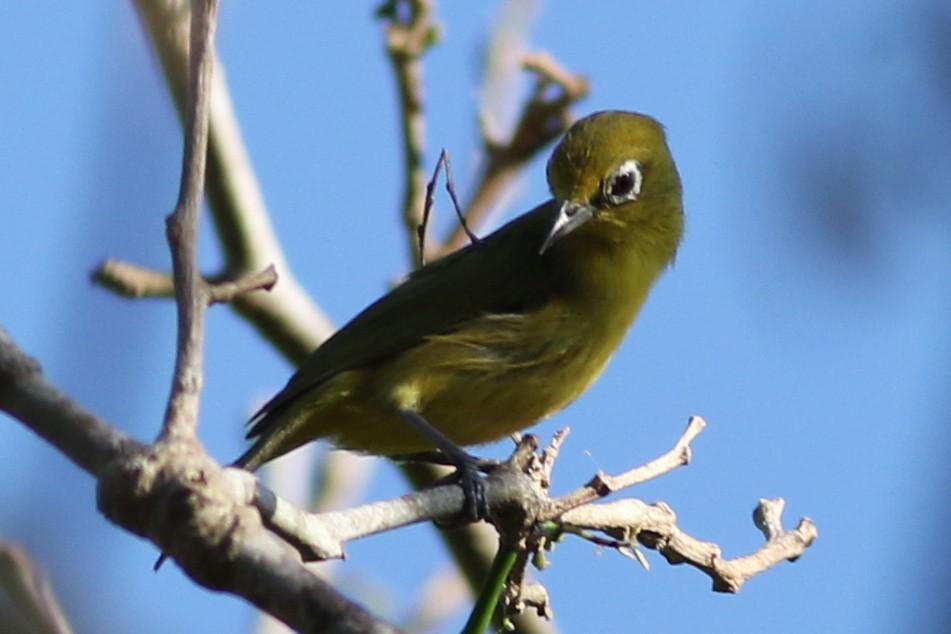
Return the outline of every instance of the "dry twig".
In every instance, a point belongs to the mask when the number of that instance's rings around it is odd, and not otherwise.
[[[588,82],[584,77],[570,73],[558,64],[549,53],[537,53],[524,57],[523,68],[535,76],[535,84],[531,96],[523,105],[512,135],[505,141],[493,138],[483,124],[483,144],[486,158],[475,187],[465,209],[465,215],[471,227],[479,227],[495,204],[528,162],[566,130],[572,121],[570,106],[588,95]],[[467,236],[461,227],[456,227],[442,244],[442,254],[456,250],[465,244]]]
[[[425,203],[426,175],[422,165],[422,159],[425,143],[425,118],[423,112],[422,54],[438,40],[439,30],[433,19],[434,8],[430,0],[388,0],[377,11],[377,16],[385,21],[387,52],[392,65],[399,93],[400,117],[403,139],[404,165],[404,191],[401,217],[410,236],[416,236],[417,228],[423,224],[422,215]],[[415,248],[415,241],[410,239],[410,256],[417,267],[429,258],[427,254]]]
[[[334,331],[331,322],[315,304],[293,275],[276,236],[235,115],[223,70],[212,75],[210,85],[206,196],[225,260],[224,270],[208,279],[214,283],[238,280],[273,265],[280,274],[281,282],[269,293],[249,293],[238,296],[231,305],[243,316],[292,363],[298,363]],[[180,0],[134,0],[137,12],[159,58],[176,106],[184,121],[187,110],[187,78],[190,19]],[[93,273],[93,280],[115,290],[128,290],[128,280],[114,276],[114,268],[103,265]],[[150,272],[157,276],[166,275],[171,286],[171,276],[163,273]]]
[[[672,450],[652,461],[613,478],[599,473],[591,482],[610,483],[608,487],[589,484],[564,498],[552,499],[548,497],[553,463],[566,432],[557,434],[549,447],[536,453],[537,441],[533,435],[522,436],[509,460],[489,476],[486,489],[492,520],[506,543],[521,544],[522,554],[510,579],[506,603],[519,611],[529,607],[543,615],[551,613],[543,587],[525,581],[525,567],[530,558],[551,547],[552,540],[568,532],[629,555],[636,542],[660,552],[671,564],[687,563],[712,577],[715,592],[737,592],[746,580],[784,561],[795,561],[819,534],[809,518],[803,518],[794,530],[783,530],[781,519],[782,501],[760,501],[755,520],[767,538],[765,545],[752,554],[730,560],[723,559],[721,546],[694,538],[677,527],[675,513],[663,502],[651,504],[632,498],[606,503],[590,503],[602,496],[660,476],[688,463],[689,446],[706,424],[698,417],[693,417]],[[416,523],[452,517],[462,507],[463,494],[456,485],[447,485],[341,511],[307,514],[268,492],[259,490],[257,503],[269,526],[296,546],[305,559],[343,558],[345,542]],[[599,531],[611,539],[600,538],[587,531]]]

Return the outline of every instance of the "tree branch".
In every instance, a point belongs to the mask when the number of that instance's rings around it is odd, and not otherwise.
[[[251,293],[239,296],[231,305],[244,317],[293,364],[298,364],[334,330],[328,318],[316,305],[294,276],[277,239],[234,112],[222,64],[217,62],[218,71],[211,78],[206,196],[226,263],[224,270],[211,278],[218,281],[228,281],[262,270],[271,265],[279,272],[281,280],[270,293]],[[186,108],[189,29],[188,11],[183,11],[180,0],[134,0],[135,7],[160,61],[176,106],[183,119]]]
[[[174,282],[171,276],[166,273],[116,259],[107,259],[96,268],[91,274],[92,281],[120,295],[131,298],[157,297],[166,298],[174,298]]]
[[[470,226],[477,227],[481,225],[489,213],[520,171],[543,149],[567,130],[573,119],[569,107],[588,96],[589,85],[584,77],[570,73],[558,64],[549,53],[540,52],[526,56],[523,60],[523,68],[535,76],[535,83],[531,97],[524,103],[513,133],[506,141],[493,138],[484,121],[482,127],[483,145],[486,157],[475,187],[465,209],[465,216]],[[456,226],[442,244],[442,254],[454,251],[467,243],[468,237],[462,226]]]
[[[140,444],[70,400],[45,379],[36,363],[20,350],[0,328],[0,408],[21,421],[97,479],[97,499],[100,510],[108,519],[137,535],[148,538],[173,557],[191,579],[210,589],[233,592],[296,629],[345,632],[394,631],[315,576],[303,566],[297,553],[264,528],[253,504],[256,481],[252,475],[235,469],[223,470],[194,443],[165,443],[157,449]]]
[[[693,417],[672,450],[650,462],[613,478],[599,473],[591,482],[608,483],[612,486],[588,485],[561,499],[549,499],[551,471],[567,431],[560,432],[546,449],[537,453],[538,442],[533,435],[522,436],[509,460],[491,473],[486,484],[486,496],[490,511],[490,518],[506,544],[513,545],[523,553],[509,581],[506,603],[520,611],[529,607],[543,615],[551,613],[544,588],[524,583],[524,569],[533,552],[536,558],[564,533],[574,534],[629,555],[636,542],[660,552],[670,564],[687,563],[713,578],[715,592],[738,592],[745,581],[785,560],[794,561],[819,535],[809,518],[802,519],[795,530],[782,529],[782,500],[760,501],[755,520],[768,540],[764,546],[752,554],[731,560],[723,559],[721,546],[692,537],[676,526],[676,516],[667,504],[660,502],[651,505],[637,499],[624,499],[609,503],[583,503],[672,471],[688,462],[690,444],[706,425],[700,417]],[[457,515],[463,504],[463,495],[458,485],[445,485],[341,511],[318,513],[303,512],[261,488],[255,501],[269,527],[293,544],[305,560],[343,558],[345,542],[424,521],[437,521]],[[589,534],[590,530],[600,531],[613,539],[605,539]]]
[[[171,392],[159,440],[194,440],[198,424],[199,402],[203,379],[203,351],[206,308],[210,300],[210,293],[199,271],[197,248],[199,215],[205,178],[205,162],[208,135],[209,83],[214,67],[213,44],[218,6],[217,0],[205,0],[192,3],[191,20],[189,91],[189,108],[187,116],[181,183],[178,202],[174,213],[166,220],[167,235],[171,251],[178,320],[176,356]]]
[[[216,287],[204,282],[197,270],[197,217],[204,177],[203,168],[207,130],[208,82],[212,65],[211,46],[217,0],[193,4],[193,72],[192,93],[195,106],[189,119],[180,200],[167,225],[180,315],[178,356],[166,420],[158,444],[145,448],[78,407],[45,382],[37,365],[22,354],[3,332],[0,336],[0,405],[53,443],[98,478],[97,497],[100,510],[112,521],[155,542],[178,561],[189,576],[206,587],[235,592],[299,630],[343,631],[393,631],[305,570],[295,552],[262,528],[258,512],[251,506],[255,480],[250,474],[220,469],[194,440],[201,380],[204,312],[209,302],[273,282],[273,271]]]
[[[691,457],[690,444],[706,428],[706,423],[700,416],[693,416],[689,419],[687,427],[673,448],[665,454],[648,463],[613,477],[599,472],[587,484],[575,491],[555,501],[548,511],[549,516],[544,519],[559,517],[569,510],[612,493],[656,478],[689,463]]]
[[[233,281],[226,281],[209,285],[209,303],[213,304],[220,303],[230,303],[254,291],[261,290],[270,291],[278,281],[278,275],[275,266],[271,265],[261,271],[243,276]]]
[[[123,456],[143,450],[145,446],[111,426],[73,402],[44,377],[39,363],[26,355],[18,348],[5,330],[0,327],[0,408],[15,418],[27,423],[29,428],[64,454],[82,469],[98,477],[105,465]]]
[[[667,504],[660,502],[650,505],[635,499],[625,499],[611,503],[583,506],[565,513],[561,519],[565,524],[602,531],[620,540],[617,545],[629,545],[634,540],[661,553],[670,564],[687,564],[707,574],[713,581],[713,591],[736,593],[748,579],[784,561],[794,561],[818,538],[818,530],[809,518],[803,518],[794,530],[780,530],[768,536],[765,545],[752,554],[730,560],[724,559],[720,545],[700,540],[686,533],[676,525],[676,514]],[[771,508],[780,522],[784,500],[760,500],[754,513],[762,512],[763,508]]]
[[[377,10],[377,16],[385,21],[386,47],[398,88],[404,159],[404,190],[401,216],[409,237],[410,257],[416,267],[429,258],[427,254],[421,253],[416,244],[417,229],[422,223],[422,216],[425,200],[426,174],[422,164],[422,159],[425,143],[425,118],[423,112],[422,54],[439,39],[439,30],[433,19],[434,8],[430,0],[388,0]]]
[[[60,606],[48,578],[30,560],[23,550],[12,544],[0,541],[0,587],[4,588],[9,599],[19,615],[29,627],[29,631],[38,634],[72,634],[73,631]]]
[[[120,260],[108,259],[91,273],[93,281],[123,296],[131,298],[143,298],[147,297],[174,298],[174,280],[168,274]],[[230,303],[240,299],[243,295],[258,290],[272,290],[279,278],[274,266],[270,265],[263,270],[242,276],[232,281],[226,280],[218,282],[214,280],[205,280],[208,290],[210,303]]]

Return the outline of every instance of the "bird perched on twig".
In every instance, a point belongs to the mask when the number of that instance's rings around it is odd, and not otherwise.
[[[457,447],[490,442],[532,425],[571,403],[596,379],[623,338],[657,278],[673,262],[684,228],[680,180],[660,124],[646,115],[608,110],[581,119],[568,130],[548,161],[547,176],[553,198],[471,245],[425,266],[351,320],[313,352],[285,386],[252,418],[249,435],[255,443],[235,464],[251,470],[313,439],[324,439],[341,448],[388,457],[439,448],[462,472],[464,480],[474,478],[468,454]]]

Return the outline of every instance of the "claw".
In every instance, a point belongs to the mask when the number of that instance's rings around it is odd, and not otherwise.
[[[486,520],[489,515],[489,510],[486,495],[486,486],[485,481],[482,477],[476,461],[471,460],[457,467],[457,471],[453,476],[457,481],[463,492],[465,498],[462,513],[462,519],[466,522],[475,522]]]

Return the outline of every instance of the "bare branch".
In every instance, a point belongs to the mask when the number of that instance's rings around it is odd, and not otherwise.
[[[160,440],[194,440],[197,427],[200,395],[203,381],[202,361],[204,340],[205,314],[209,299],[208,288],[199,272],[197,248],[198,222],[204,184],[208,133],[209,85],[214,66],[213,45],[218,5],[217,0],[204,0],[192,4],[189,70],[189,107],[187,117],[181,184],[176,211],[167,219],[167,236],[171,250],[178,319],[176,358],[171,390]]]
[[[262,488],[256,498],[259,509],[268,526],[297,546],[305,560],[324,560],[344,557],[343,544],[352,540],[430,520],[452,518],[461,510],[464,499],[461,489],[453,484],[407,494],[398,498],[363,505],[345,510],[310,513],[300,510],[273,493]],[[503,489],[489,487],[486,492],[490,506],[502,496]]]
[[[385,20],[387,52],[392,65],[399,93],[400,116],[403,139],[405,181],[402,210],[402,217],[409,237],[410,256],[417,267],[428,258],[426,254],[420,254],[416,247],[417,228],[423,224],[422,216],[425,200],[426,175],[422,165],[422,159],[425,143],[425,120],[423,108],[422,54],[438,40],[439,30],[433,19],[434,8],[430,0],[388,0],[378,11],[378,16]]]
[[[532,97],[524,104],[513,134],[506,142],[493,138],[483,124],[483,143],[487,157],[474,191],[466,207],[465,214],[470,226],[478,227],[516,176],[533,157],[566,130],[572,121],[570,106],[588,95],[588,81],[584,78],[570,73],[558,64],[550,54],[538,52],[525,57],[522,66],[536,77]],[[444,241],[443,252],[450,252],[466,245],[467,235],[461,227],[456,227]]]
[[[165,443],[160,450],[138,455],[114,464],[99,482],[97,498],[101,512],[112,521],[160,545],[193,580],[210,589],[229,591],[245,598],[298,631],[393,631],[386,624],[378,621],[358,605],[353,604],[303,566],[295,551],[263,528],[259,515],[251,504],[254,496],[255,480],[249,473],[233,469],[222,469],[194,443]]]
[[[281,280],[271,293],[252,293],[238,297],[231,305],[247,319],[292,362],[298,363],[334,330],[330,321],[315,304],[293,275],[277,239],[236,118],[221,62],[216,62],[217,71],[211,76],[211,87],[206,195],[226,262],[225,270],[213,278],[219,280],[232,280],[273,265],[280,272]],[[178,110],[183,114],[186,109],[189,27],[189,14],[179,0],[134,0],[137,11],[156,51]]]
[[[0,541],[0,587],[4,588],[8,597],[20,616],[28,626],[30,631],[39,634],[71,634],[73,631],[56,598],[52,587],[46,575],[35,566],[23,550],[12,544]]]
[[[44,378],[35,362],[24,354],[0,328],[0,408],[20,420],[97,479],[97,500],[100,511],[111,521],[133,533],[150,539],[176,560],[193,580],[210,589],[228,591],[243,597],[298,630],[356,632],[393,630],[313,576],[301,563],[299,555],[264,528],[253,504],[255,480],[250,474],[234,469],[223,470],[195,443],[165,443],[156,451],[135,441],[70,400]]]
[[[92,272],[91,277],[93,281],[123,296],[132,298],[155,297],[169,298],[174,296],[174,281],[169,274],[140,266],[132,263],[114,259],[108,259],[101,264]]]
[[[270,291],[278,281],[278,275],[274,266],[270,265],[260,272],[248,274],[233,281],[225,281],[214,284],[209,287],[209,300],[210,304],[219,303],[229,303],[249,293],[259,290]]]
[[[95,476],[99,475],[105,465],[123,455],[143,450],[144,446],[74,403],[45,378],[38,363],[20,350],[4,329],[0,327],[0,409],[25,423],[35,432],[68,457],[81,468]]]
[[[706,423],[700,416],[691,416],[684,432],[670,451],[650,462],[613,477],[599,472],[583,487],[553,502],[548,511],[546,519],[560,516],[567,511],[578,506],[595,500],[622,489],[636,485],[665,474],[681,466],[688,464],[691,456],[689,444],[705,429]]]
[[[546,99],[552,103],[557,103],[562,100],[569,101],[576,101],[586,97],[589,90],[587,78],[573,74],[558,63],[550,53],[543,51],[539,51],[525,56],[522,63],[525,69],[537,75],[538,79],[535,98],[544,99],[544,93],[550,85],[558,86],[562,91],[559,96]]]
[[[164,298],[174,297],[174,282],[171,276],[166,273],[120,260],[110,259],[104,262],[91,273],[93,281],[126,297],[135,298],[157,297]],[[275,267],[271,265],[262,271],[249,274],[232,281],[207,281],[210,303],[229,303],[248,293],[258,290],[271,290],[279,279]]]
[[[610,492],[603,487],[587,485],[568,497],[552,501],[548,496],[550,466],[565,435],[560,432],[549,446],[537,454],[537,440],[529,434],[521,438],[511,458],[490,475],[486,483],[486,494],[493,523],[507,544],[521,544],[522,554],[509,580],[506,603],[512,606],[530,607],[543,615],[551,612],[543,588],[524,585],[524,570],[530,554],[546,550],[553,536],[566,532],[580,535],[598,544],[631,553],[635,541],[658,551],[672,564],[687,563],[712,577],[714,591],[737,592],[745,581],[785,560],[795,561],[819,534],[809,519],[803,519],[795,530],[782,529],[782,500],[761,501],[755,516],[768,541],[755,553],[731,560],[723,560],[721,546],[692,537],[677,527],[675,513],[663,502],[650,505],[638,499],[624,499],[610,503],[570,505],[586,496],[593,500]],[[267,524],[296,547],[305,559],[343,558],[344,542],[419,522],[452,517],[462,508],[463,494],[457,485],[446,485],[342,511],[312,514],[301,511],[262,488],[255,500]],[[694,416],[671,452],[613,479],[599,474],[594,480],[629,486],[668,472],[686,462],[688,445],[705,426],[701,418]],[[608,540],[585,532],[594,529],[612,537]],[[560,528],[553,530],[545,524],[553,521]]]
[[[625,499],[611,503],[588,505],[566,512],[561,519],[566,524],[599,530],[615,537],[625,544],[635,539],[646,547],[657,550],[672,564],[687,564],[704,572],[713,579],[713,591],[736,593],[748,579],[784,561],[794,561],[818,538],[818,531],[809,518],[801,519],[796,529],[786,531],[781,528],[770,536],[763,547],[749,555],[729,560],[722,558],[722,548],[717,544],[699,540],[681,530],[676,524],[676,515],[670,507],[662,502],[649,505],[637,499]],[[759,511],[764,505],[773,506],[772,512],[777,522],[781,522],[781,503],[760,500]]]
[[[435,201],[435,191],[441,169],[445,169],[446,181],[446,189],[451,199],[460,227],[465,233],[471,243],[479,242],[478,236],[470,229],[458,199],[448,151],[444,147],[441,151],[431,178],[426,185],[424,206],[421,219],[416,231],[418,246],[418,253],[419,265],[426,263],[426,244],[425,240],[428,226]]]

